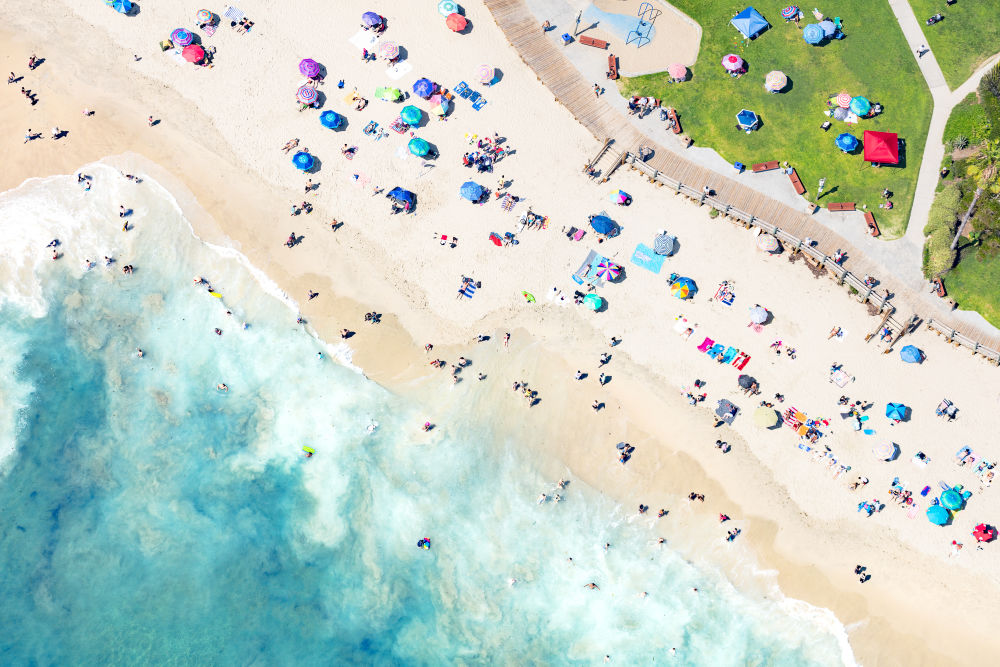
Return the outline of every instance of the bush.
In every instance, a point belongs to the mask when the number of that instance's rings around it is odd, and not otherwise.
[[[923,274],[929,279],[949,270],[954,265],[957,253],[950,247],[961,205],[962,191],[957,185],[950,185],[938,193],[928,215],[928,221],[924,229],[926,237],[922,261]]]
[[[953,150],[960,150],[966,148],[969,144],[969,138],[963,135],[959,135],[951,140],[951,146]]]
[[[713,218],[717,218],[720,214],[720,212],[718,209],[712,208],[709,212],[709,217],[715,219]]]
[[[952,268],[955,262],[957,253],[950,248],[951,240],[951,234],[938,234],[927,238],[925,244],[924,263],[923,270],[926,278],[931,279]]]

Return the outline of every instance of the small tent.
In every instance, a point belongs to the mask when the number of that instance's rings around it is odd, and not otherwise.
[[[746,8],[731,19],[731,23],[746,39],[753,39],[770,26],[764,17],[755,9],[751,6]]]
[[[863,157],[865,161],[887,164],[897,164],[899,160],[899,145],[897,133],[886,132],[866,131],[863,134],[864,152]]]

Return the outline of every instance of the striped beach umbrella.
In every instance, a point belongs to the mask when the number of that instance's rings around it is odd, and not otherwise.
[[[847,109],[850,105],[852,98],[850,94],[846,92],[842,92],[836,96],[836,101],[839,107]]]
[[[452,0],[441,0],[437,6],[438,13],[446,17],[453,13],[457,13],[459,8],[457,3]]]
[[[204,9],[200,9],[196,14],[196,21],[200,24],[210,24],[214,23],[215,16],[210,10]]]
[[[431,113],[438,116],[444,116],[448,110],[448,100],[441,95],[432,95],[429,99],[431,106]]]
[[[460,32],[466,28],[467,24],[467,19],[462,15],[455,13],[450,13],[446,19],[446,24],[448,28],[455,32]]]
[[[378,48],[378,52],[381,57],[390,60],[395,59],[399,54],[399,45],[392,41],[382,41]]]
[[[489,84],[495,77],[495,71],[493,67],[484,64],[479,66],[477,69],[477,79],[484,84]]]
[[[807,24],[802,31],[803,38],[808,44],[815,45],[823,41],[825,34],[822,28],[817,24]]]
[[[178,28],[173,31],[170,36],[171,42],[178,46],[185,47],[192,44],[194,40],[194,35],[189,31],[183,28]]]
[[[371,11],[367,11],[362,14],[362,23],[369,27],[376,27],[380,25],[382,21],[380,15],[376,13]]]
[[[760,234],[757,239],[757,247],[765,252],[772,253],[776,252],[779,248],[779,243],[776,237],[768,234]]]
[[[850,111],[861,117],[867,116],[871,109],[871,103],[866,97],[859,96],[851,99],[849,107]]]
[[[685,65],[678,63],[674,63],[669,65],[667,69],[669,76],[673,79],[684,80],[687,76],[687,68]]]
[[[414,155],[420,157],[426,156],[430,150],[430,146],[427,141],[418,137],[410,140],[408,144],[409,151]]]
[[[303,86],[299,87],[296,93],[296,98],[301,104],[311,105],[315,103],[318,97],[318,94],[315,88],[304,84]]]
[[[298,68],[301,74],[310,78],[318,75],[321,71],[321,67],[319,63],[312,59],[307,58],[300,61]]]
[[[670,285],[670,292],[672,296],[681,299],[685,299],[692,295],[697,289],[696,284],[689,278],[681,277]]]
[[[400,112],[400,117],[403,122],[409,125],[417,125],[420,121],[422,117],[422,113],[419,108],[412,105],[406,105]]]
[[[742,58],[734,54],[728,54],[722,58],[722,65],[727,71],[731,72],[740,70],[744,63]]]
[[[621,272],[621,266],[609,260],[605,259],[598,264],[596,275],[605,280],[612,281],[618,278]]]
[[[781,15],[783,19],[789,20],[795,17],[799,12],[799,7],[792,5],[794,6],[787,6],[781,10]]]
[[[768,91],[777,92],[783,89],[787,84],[787,77],[782,71],[770,71],[765,78],[765,87]]]

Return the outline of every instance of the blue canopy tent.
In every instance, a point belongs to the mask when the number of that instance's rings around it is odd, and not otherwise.
[[[319,118],[321,125],[329,129],[335,129],[341,126],[344,119],[341,115],[331,110],[327,110],[320,114]]]
[[[616,223],[608,217],[603,215],[597,215],[590,218],[590,224],[596,233],[611,236],[616,236],[619,232],[620,229],[617,223]]]
[[[306,171],[310,169],[314,166],[314,158],[309,152],[300,151],[295,154],[292,159],[295,167],[302,171]]]
[[[912,345],[907,345],[901,349],[900,356],[903,361],[909,363],[918,363],[922,362],[924,356],[921,350]]]
[[[856,149],[859,143],[857,138],[848,133],[842,133],[836,137],[835,143],[838,148],[845,152],[850,152]]]
[[[480,185],[472,181],[468,181],[461,186],[459,193],[461,197],[471,202],[478,202],[482,197],[485,189]]]
[[[753,39],[770,26],[766,19],[754,8],[751,6],[746,8],[731,19],[731,23],[746,39]]]
[[[743,108],[736,116],[738,123],[742,129],[749,130],[755,129],[759,121],[759,118],[755,112]]]
[[[809,44],[816,45],[823,41],[825,37],[825,34],[822,28],[817,24],[808,24],[803,28],[802,33],[803,39]]]
[[[930,522],[936,525],[942,526],[947,524],[951,517],[947,509],[940,505],[931,505],[926,512],[927,517]]]

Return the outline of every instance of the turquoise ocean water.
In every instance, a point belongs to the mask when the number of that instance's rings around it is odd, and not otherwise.
[[[332,359],[347,352],[325,345],[296,323],[294,307],[234,252],[208,246],[194,237],[169,193],[150,179],[136,186],[105,165],[90,165],[94,188],[85,193],[72,175],[32,181],[0,197],[0,521],[0,659],[5,664],[143,664],[296,665],[357,664],[596,664],[608,653],[615,664],[762,665],[834,665],[852,661],[841,627],[829,613],[783,599],[741,594],[713,569],[691,564],[656,541],[597,491],[572,483],[560,504],[534,502],[547,484],[531,461],[537,457],[504,437],[500,423],[472,409],[429,436],[420,432],[421,410]],[[121,232],[118,204],[134,208],[132,232]],[[59,237],[63,258],[53,262],[44,243]],[[192,276],[205,276],[223,298],[193,284]],[[415,545],[425,535],[433,541],[427,552]],[[316,457],[303,458],[302,445],[315,447]]]

